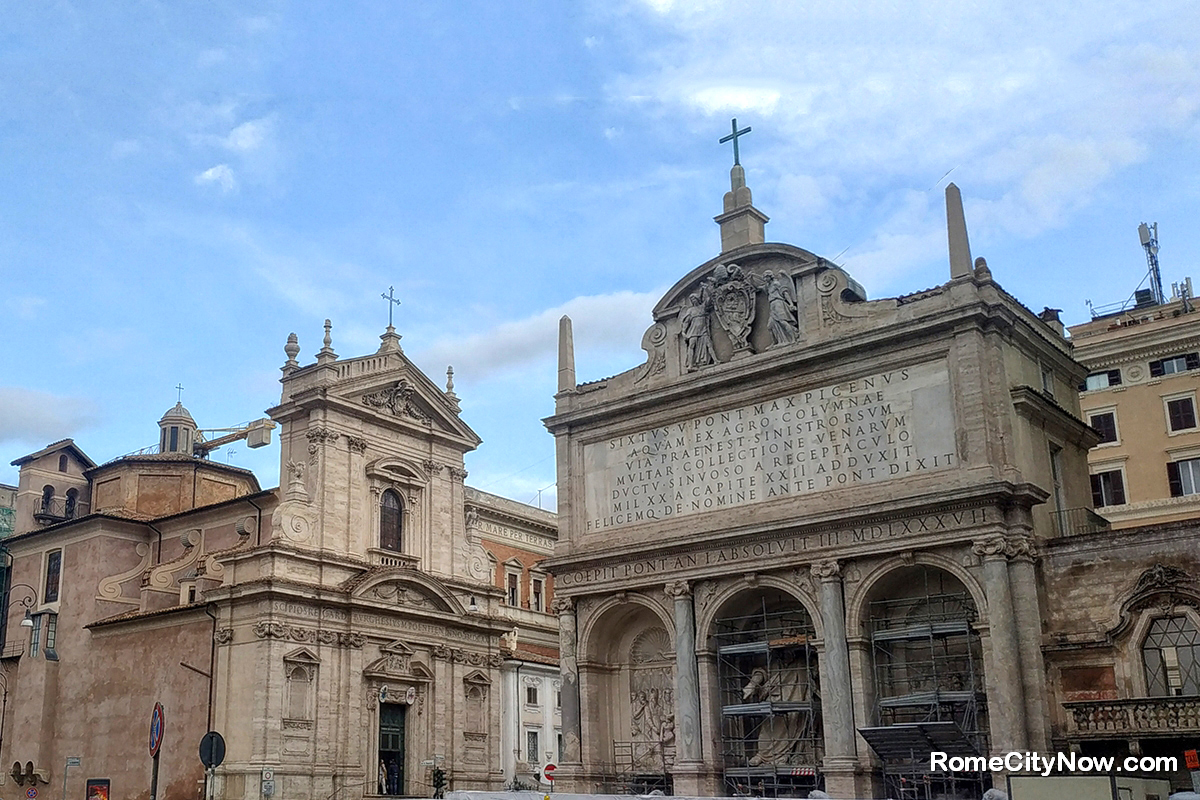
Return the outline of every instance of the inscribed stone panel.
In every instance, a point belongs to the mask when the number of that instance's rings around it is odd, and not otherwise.
[[[589,444],[584,449],[585,532],[593,533],[651,521],[771,501],[781,498],[879,482],[957,466],[954,442],[954,423],[947,366],[939,361],[906,367],[723,410],[668,425]]]

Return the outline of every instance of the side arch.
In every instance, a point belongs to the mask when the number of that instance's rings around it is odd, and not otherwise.
[[[866,615],[866,606],[875,588],[881,581],[895,571],[912,566],[928,566],[943,570],[960,581],[970,594],[975,607],[986,620],[987,610],[986,593],[976,577],[970,570],[946,556],[935,553],[917,553],[910,561],[898,556],[887,559],[878,565],[861,581],[847,603],[847,630],[851,636],[863,635],[863,621]]]

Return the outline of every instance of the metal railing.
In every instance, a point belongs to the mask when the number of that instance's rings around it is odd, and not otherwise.
[[[43,498],[34,514],[36,520],[45,524],[73,519],[79,515],[78,501],[71,498]]]
[[[1109,530],[1111,526],[1108,520],[1097,514],[1091,508],[1082,507],[1078,508],[1051,511],[1051,517],[1055,536],[1065,536],[1097,532]]]

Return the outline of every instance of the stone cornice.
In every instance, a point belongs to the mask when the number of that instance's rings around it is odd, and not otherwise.
[[[1011,388],[1010,392],[1015,410],[1032,421],[1046,426],[1061,436],[1086,448],[1090,448],[1099,442],[1099,434],[1090,427],[1057,404],[1053,399],[1029,386],[1019,386]]]

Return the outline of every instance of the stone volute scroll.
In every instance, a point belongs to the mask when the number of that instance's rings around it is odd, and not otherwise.
[[[304,483],[304,464],[296,461],[287,461],[286,470],[289,479],[288,486],[283,499],[272,514],[271,523],[271,541],[285,540],[297,543],[307,543],[314,534],[316,523],[316,512],[311,506],[310,499]]]
[[[692,594],[692,590],[690,584],[686,581],[677,581],[667,583],[663,589],[668,598],[675,600],[688,599]]]
[[[972,546],[972,551],[979,557],[984,560],[1005,559],[1009,557],[1009,545],[1008,541],[1004,536],[996,535],[974,542]]]
[[[810,566],[810,571],[813,577],[821,582],[832,581],[837,579],[841,573],[840,564],[835,560],[827,560],[814,563]]]

